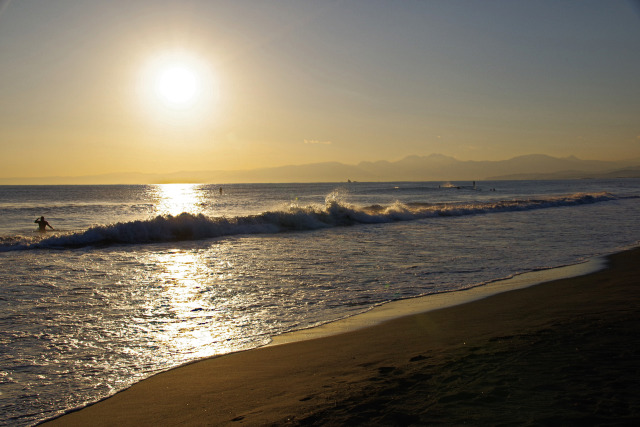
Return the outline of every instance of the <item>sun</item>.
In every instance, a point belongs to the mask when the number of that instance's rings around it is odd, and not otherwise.
[[[194,70],[183,64],[173,64],[160,69],[157,74],[155,81],[155,91],[158,98],[168,107],[183,108],[193,106],[197,101],[201,88],[200,82],[198,76]]]
[[[219,102],[219,84],[217,71],[212,58],[195,51],[178,50],[152,53],[141,61],[137,81],[136,91],[140,104],[140,111],[157,123],[164,125],[168,124],[172,126],[194,125],[210,120]]]

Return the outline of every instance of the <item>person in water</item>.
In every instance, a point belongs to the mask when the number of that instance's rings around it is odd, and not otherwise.
[[[45,220],[44,216],[39,217],[41,218],[35,220],[34,222],[38,224],[39,228],[39,231],[43,232],[47,230],[46,229],[47,226],[53,230],[54,228]]]

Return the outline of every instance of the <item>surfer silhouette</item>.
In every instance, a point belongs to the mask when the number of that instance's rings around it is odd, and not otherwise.
[[[54,228],[45,220],[44,216],[39,217],[41,218],[35,220],[34,222],[38,224],[39,228],[38,232],[39,231],[43,232],[46,231],[47,226],[53,230]]]

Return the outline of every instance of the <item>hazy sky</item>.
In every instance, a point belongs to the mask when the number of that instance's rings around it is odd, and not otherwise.
[[[0,177],[71,176],[112,172],[240,169],[328,161],[396,160],[411,154],[443,153],[464,160],[498,160],[531,153],[610,160],[640,157],[640,4],[629,0],[478,1],[434,0],[269,1],[55,0],[0,0]]]

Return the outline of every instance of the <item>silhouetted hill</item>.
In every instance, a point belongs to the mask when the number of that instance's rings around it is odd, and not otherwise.
[[[604,172],[593,172],[591,173],[583,171],[565,171],[542,174],[519,174],[505,175],[497,177],[488,177],[487,180],[546,180],[569,179],[605,179],[628,178],[640,178],[640,167],[628,167],[630,168],[617,169]]]
[[[640,177],[640,159],[625,161],[617,161],[582,160],[573,156],[560,158],[539,154],[526,155],[500,161],[462,161],[438,153],[427,156],[412,155],[397,161],[362,162],[356,165],[348,165],[337,162],[329,162],[234,171],[187,171],[159,174],[130,173],[72,177],[8,178],[0,179],[0,184],[125,184],[184,182],[202,183],[297,182],[340,182],[348,180],[361,181],[444,181],[518,179],[563,179],[625,177]]]

